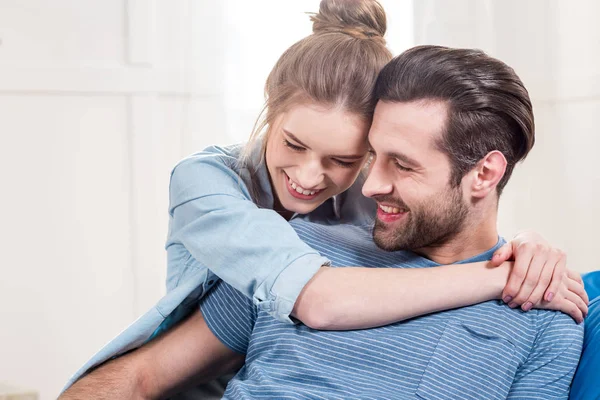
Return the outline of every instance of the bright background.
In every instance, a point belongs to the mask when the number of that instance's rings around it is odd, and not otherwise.
[[[0,238],[0,381],[38,390],[42,400],[55,398],[67,378],[100,347],[156,301],[164,291],[168,177],[172,166],[182,157],[213,143],[225,144],[245,140],[261,107],[263,82],[279,55],[291,44],[311,32],[305,11],[317,11],[319,0],[292,1],[270,0],[0,0]],[[500,209],[500,232],[509,237],[521,228],[533,228],[569,252],[569,267],[584,271],[600,268],[596,250],[600,217],[600,170],[595,162],[600,146],[600,43],[600,2],[589,0],[496,0],[382,0],[389,16],[388,42],[395,55],[414,44],[441,44],[482,49],[512,65],[530,90],[536,111],[537,144],[525,163],[518,167],[503,196]]]

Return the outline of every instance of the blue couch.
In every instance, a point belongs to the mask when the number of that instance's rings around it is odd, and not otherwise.
[[[596,400],[600,399],[600,271],[596,271],[583,275],[584,284],[590,299],[589,310],[588,316],[585,321],[585,332],[582,356],[572,384],[570,400]]]

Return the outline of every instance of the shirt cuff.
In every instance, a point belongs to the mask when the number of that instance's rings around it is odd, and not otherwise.
[[[331,262],[326,258],[318,254],[306,254],[288,265],[275,279],[268,290],[268,296],[266,300],[262,300],[255,297],[254,302],[259,309],[265,311],[278,320],[290,324],[294,324],[298,321],[291,320],[290,316],[296,301],[301,292],[305,286],[319,270],[323,266],[330,266]]]

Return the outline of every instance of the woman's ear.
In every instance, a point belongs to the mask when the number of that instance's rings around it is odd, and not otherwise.
[[[471,184],[471,196],[479,198],[483,198],[489,195],[489,193],[495,190],[498,184],[503,177],[505,173],[507,165],[507,160],[501,152],[496,150],[489,153],[481,160],[478,163],[471,173],[473,177]]]

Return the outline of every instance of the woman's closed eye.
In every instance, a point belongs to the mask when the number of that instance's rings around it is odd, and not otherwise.
[[[358,161],[345,161],[335,158],[331,158],[332,162],[337,165],[343,168],[352,168],[356,165]],[[283,141],[284,145],[292,150],[296,152],[302,152],[306,150],[306,148],[297,145],[284,138]]]
[[[332,161],[339,166],[345,168],[351,168],[355,166],[357,162],[357,161],[350,162],[344,161],[337,159],[333,158]]]
[[[286,139],[283,139],[284,145],[294,151],[296,151],[298,152],[306,150],[304,147],[298,146],[290,142]]]

